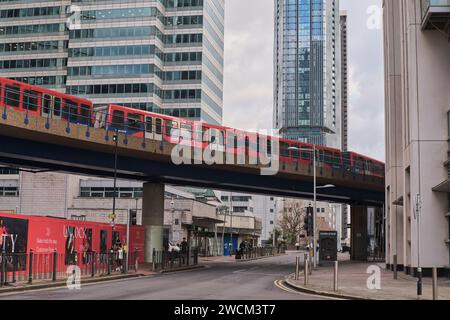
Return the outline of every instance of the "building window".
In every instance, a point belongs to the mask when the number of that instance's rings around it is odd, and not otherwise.
[[[271,219],[270,224],[273,225],[274,221],[272,220]]]
[[[80,197],[93,198],[110,198],[114,197],[114,188],[106,187],[80,187]],[[119,198],[142,198],[142,192],[143,194],[142,188],[128,188],[120,187],[115,189],[117,189],[116,196]]]
[[[19,174],[19,170],[14,168],[2,167],[0,167],[0,175],[17,175]]]
[[[18,187],[0,187],[0,197],[15,197],[19,196],[19,192]]]

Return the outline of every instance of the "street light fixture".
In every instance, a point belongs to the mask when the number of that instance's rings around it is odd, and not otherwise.
[[[318,189],[331,188],[336,186],[329,184],[322,186],[317,186],[316,162],[316,146],[314,143],[313,148],[314,149],[308,148],[289,147],[288,150],[302,151],[306,151],[313,152],[313,190],[314,188],[313,196],[314,201],[313,212],[313,263],[314,269],[317,268],[317,242],[316,223],[317,201],[317,196],[316,194]]]
[[[114,248],[114,228],[116,213],[116,201],[117,181],[117,161],[118,157],[117,153],[118,145],[118,130],[116,129],[112,139],[115,144],[114,165],[114,177],[113,198],[113,204],[112,223],[112,232],[111,236],[112,240],[112,251]]]

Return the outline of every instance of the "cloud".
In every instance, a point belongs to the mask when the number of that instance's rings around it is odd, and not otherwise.
[[[263,128],[271,128],[273,113],[273,50],[274,28],[274,0],[226,0],[225,40],[224,108],[224,125],[246,129]],[[384,96],[383,55],[382,50],[383,42],[381,29],[367,29],[368,16],[367,9],[375,5],[381,9],[381,0],[341,0],[341,8],[348,11],[349,81],[349,145],[351,150],[384,160]]]

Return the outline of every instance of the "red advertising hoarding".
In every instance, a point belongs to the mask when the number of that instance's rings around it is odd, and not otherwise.
[[[100,254],[109,252],[109,251],[118,238],[122,244],[126,244],[126,225],[114,225],[114,231],[110,224],[94,222],[62,219],[53,217],[33,216],[17,214],[0,213],[0,248],[7,253],[27,253],[31,250],[37,254],[53,253],[55,250],[59,253],[64,253],[68,259],[73,256],[73,252],[82,253],[82,257],[88,256],[84,253],[95,252]],[[143,263],[144,259],[144,252],[145,230],[143,226],[130,226],[129,244],[127,244],[128,252],[134,252],[137,250],[139,263]],[[68,265],[72,261],[66,261]]]

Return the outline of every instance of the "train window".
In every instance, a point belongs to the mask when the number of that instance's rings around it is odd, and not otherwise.
[[[37,111],[38,109],[38,99],[39,93],[35,91],[29,90],[24,90],[23,93],[23,109],[31,111]]]
[[[291,152],[292,159],[293,158],[297,159],[300,158],[300,151],[297,149],[292,149]],[[297,148],[299,147],[297,146],[293,146]]]
[[[202,126],[202,141],[205,142],[209,142],[208,133],[208,129],[209,128]]]
[[[156,118],[155,123],[155,133],[158,134],[162,134],[162,120],[160,118]]]
[[[270,139],[268,139],[267,142],[267,155],[271,155],[272,151],[272,143]]]
[[[324,157],[325,163],[330,164],[331,164],[333,159],[332,160],[333,156],[332,158],[332,153],[328,151],[324,151]]]
[[[151,133],[153,132],[153,118],[151,117],[146,117],[146,132]]]
[[[18,108],[20,104],[20,88],[16,86],[5,85],[5,104],[9,106]]]
[[[71,122],[76,122],[78,117],[78,105],[74,102],[70,100],[66,99],[63,99],[64,104],[63,107],[63,111],[62,118],[67,120],[67,119]]]
[[[175,121],[173,121],[172,124],[172,134],[173,132],[172,136],[178,138],[179,136],[179,123]]]
[[[308,161],[312,159],[312,154],[313,150],[309,151],[307,150],[303,150],[301,153],[301,158],[304,160],[308,160]]]
[[[141,116],[138,114],[132,113],[128,113],[127,118],[127,125],[128,129],[136,131],[140,131],[142,128],[141,123],[142,125]]]
[[[47,95],[44,95],[43,98],[42,109],[42,113],[47,115],[51,113],[51,96]]]
[[[79,123],[88,125],[90,122],[91,113],[90,106],[82,104],[81,103],[80,110],[80,114],[78,118],[79,119]]]
[[[220,136],[219,139],[220,139],[219,144],[223,146],[224,144],[225,146],[225,132],[223,131],[219,131]]]
[[[124,120],[125,116],[123,111],[119,110],[114,110],[113,113],[112,117],[112,121],[111,126],[118,129],[123,129],[124,125]]]
[[[290,156],[289,151],[289,144],[284,142],[280,142],[280,155],[284,157],[288,157]]]
[[[178,122],[174,121],[172,121],[168,120],[167,122],[166,120],[166,135],[170,137],[170,136],[174,136],[176,137],[179,135],[177,134],[178,128]]]
[[[61,98],[57,97],[54,97],[54,108],[53,115],[57,117],[61,116]]]
[[[192,124],[190,123],[181,123],[181,127],[183,131],[182,135],[187,134],[189,134],[189,136],[192,132]]]

